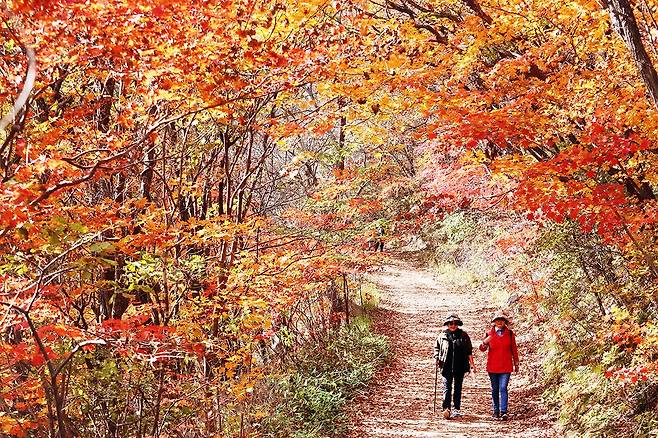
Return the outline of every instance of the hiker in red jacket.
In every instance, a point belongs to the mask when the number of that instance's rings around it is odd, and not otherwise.
[[[507,389],[511,372],[518,372],[519,368],[519,364],[518,351],[514,334],[509,328],[509,319],[502,313],[497,313],[492,320],[493,326],[482,343],[479,348],[482,352],[488,349],[487,364],[487,371],[491,380],[493,415],[493,419],[508,420],[508,393]]]

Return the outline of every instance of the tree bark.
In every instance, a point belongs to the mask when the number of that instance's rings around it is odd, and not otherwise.
[[[658,75],[643,44],[637,22],[630,4],[629,0],[608,0],[608,6],[613,27],[627,46],[639,70],[642,79],[652,100],[655,107],[658,108]]]

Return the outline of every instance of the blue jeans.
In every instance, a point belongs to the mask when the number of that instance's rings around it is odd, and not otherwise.
[[[451,398],[452,398],[454,409],[459,410],[461,403],[462,390],[464,375],[462,372],[457,374],[449,374],[447,377],[443,375],[443,396],[444,394],[442,409],[449,409],[451,406]],[[454,384],[454,392],[453,389],[453,382]]]
[[[496,415],[507,412],[508,406],[508,393],[507,389],[510,377],[510,373],[488,373],[491,381],[493,413]]]

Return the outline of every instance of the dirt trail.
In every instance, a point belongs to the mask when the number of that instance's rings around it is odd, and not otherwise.
[[[463,329],[469,333],[475,346],[488,325],[488,319],[495,309],[487,306],[488,297],[458,291],[429,272],[404,262],[390,264],[373,278],[383,292],[380,308],[374,316],[375,330],[389,338],[395,357],[390,365],[379,372],[364,394],[353,401],[348,410],[352,425],[349,438],[374,437],[552,437],[561,436],[548,417],[540,402],[536,376],[524,361],[530,340],[525,340],[522,334],[517,334],[521,359],[521,372],[512,376],[509,387],[511,420],[504,422],[490,420],[490,396],[489,381],[486,371],[486,355],[478,350],[474,353],[478,373],[465,377],[462,401],[463,419],[444,420],[438,413],[441,406],[441,386],[440,375],[437,402],[437,414],[433,413],[434,365],[432,346],[445,316],[449,311],[456,311],[464,322]]]

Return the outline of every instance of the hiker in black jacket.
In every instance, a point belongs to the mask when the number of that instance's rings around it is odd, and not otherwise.
[[[466,332],[459,328],[463,323],[456,314],[452,313],[446,319],[443,325],[448,327],[436,340],[434,357],[438,361],[437,366],[441,368],[441,373],[443,380],[444,393],[442,408],[444,418],[454,418],[462,416],[461,410],[461,401],[462,387],[464,375],[472,370],[477,372],[473,360],[473,350],[470,338]],[[451,412],[451,397],[454,408]]]

